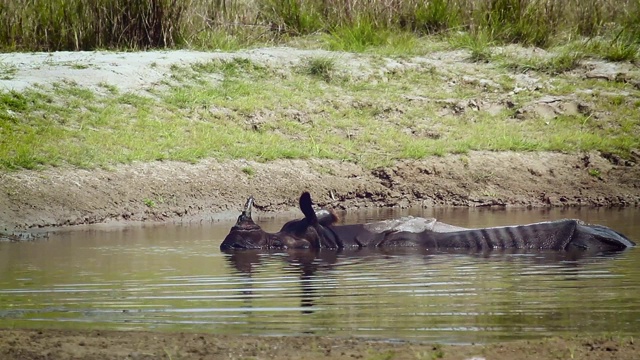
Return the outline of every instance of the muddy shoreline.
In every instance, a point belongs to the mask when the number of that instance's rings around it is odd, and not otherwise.
[[[18,330],[0,329],[0,356],[5,360],[56,359],[287,359],[299,358],[312,359],[476,359],[504,360],[509,359],[559,359],[564,358],[587,359],[636,359],[640,348],[631,336],[601,336],[557,337],[541,339],[512,341],[479,345],[449,345],[406,342],[392,342],[358,338],[337,338],[321,336],[270,337],[131,331],[110,331],[100,330],[86,331],[64,330]]]
[[[53,168],[39,171],[23,171],[4,174],[0,183],[0,218],[3,227],[37,232],[53,227],[87,224],[132,224],[142,222],[194,222],[236,217],[248,194],[256,196],[256,211],[265,214],[290,211],[293,216],[299,216],[295,201],[302,190],[311,190],[318,206],[349,210],[370,207],[447,206],[509,206],[532,207],[573,206],[640,206],[640,167],[633,162],[618,163],[600,154],[516,153],[471,152],[473,153],[399,162],[391,166],[368,170],[351,163],[325,160],[281,160],[268,163],[206,160],[195,164],[164,162],[124,165],[109,169],[85,170]],[[135,331],[36,329],[0,329],[0,359],[17,359],[284,359],[299,358],[303,353],[305,359],[437,359],[484,360],[577,358],[584,359],[636,359],[640,350],[631,336],[612,336],[608,334],[580,334],[574,337],[555,337],[471,345],[447,345],[319,336],[271,337]],[[243,170],[248,166],[256,171],[250,175]],[[593,176],[589,169],[599,169],[599,176]]]
[[[281,160],[263,163],[243,160],[227,161],[205,160],[195,164],[168,161],[115,166],[109,169],[82,170],[58,168],[4,173],[0,182],[0,229],[7,231],[114,222],[194,222],[235,217],[249,195],[256,196],[255,208],[261,213],[292,211],[296,213],[297,198],[302,191],[309,190],[317,206],[348,210],[370,207],[502,206],[537,207],[570,206],[592,206],[619,207],[640,205],[640,167],[633,161],[617,162],[616,158],[596,153],[576,154],[497,152],[472,152],[468,154],[402,161],[384,168],[366,169],[353,163],[327,160]],[[254,170],[249,174],[244,170],[248,167]]]

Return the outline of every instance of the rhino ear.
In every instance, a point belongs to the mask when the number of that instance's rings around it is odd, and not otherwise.
[[[299,206],[306,219],[308,220],[310,224],[318,224],[318,219],[314,210],[313,210],[311,197],[309,192],[303,192],[299,200]]]
[[[328,226],[334,224],[340,220],[339,216],[331,209],[321,209],[315,212],[318,219],[318,223],[323,226]]]
[[[243,228],[256,227],[253,221],[251,216],[252,208],[254,200],[253,196],[250,196],[247,200],[244,208],[238,218],[236,223],[233,228]]]
[[[245,206],[242,213],[244,215],[251,219],[251,214],[254,201],[254,198],[251,194],[247,200],[245,204]]]

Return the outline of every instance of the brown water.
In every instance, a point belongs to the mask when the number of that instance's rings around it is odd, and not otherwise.
[[[563,334],[592,333],[640,334],[640,249],[632,249],[615,255],[572,258],[561,252],[495,252],[481,253],[457,252],[423,252],[412,249],[394,249],[334,252],[243,252],[230,255],[221,253],[217,248],[233,222],[217,222],[197,225],[165,225],[130,227],[92,227],[56,233],[47,241],[24,243],[0,243],[0,327],[42,328],[46,327],[205,331],[216,333],[279,335],[312,334],[422,340],[452,343],[485,342]],[[580,218],[588,222],[606,225],[624,233],[636,242],[640,242],[640,209],[501,210],[449,209],[383,210],[357,213],[347,217],[346,222],[361,222],[410,214],[436,218],[451,224],[470,227],[506,225],[564,218]],[[288,218],[257,218],[266,229],[277,230]]]

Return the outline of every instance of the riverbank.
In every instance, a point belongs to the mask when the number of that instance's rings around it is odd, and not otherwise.
[[[302,190],[310,190],[317,206],[348,210],[367,207],[452,206],[640,206],[640,167],[634,161],[619,162],[614,158],[606,158],[596,153],[578,154],[494,152],[471,152],[464,155],[450,155],[419,160],[400,161],[390,166],[368,169],[353,163],[329,160],[278,160],[265,163],[245,160],[204,160],[194,164],[170,161],[121,165],[106,169],[87,170],[56,168],[5,173],[0,184],[0,222],[5,228],[18,229],[112,222],[153,221],[198,222],[222,218],[235,218],[249,195],[255,195],[257,212],[294,211],[298,216],[297,199]]]
[[[449,41],[410,40],[407,53],[397,54],[397,47],[361,54],[314,49],[312,39],[296,39],[311,45],[304,49],[288,47],[255,49],[230,52],[161,51],[140,53],[84,52],[3,54],[0,66],[0,230],[34,230],[82,224],[143,221],[200,222],[224,217],[235,218],[249,194],[256,197],[256,212],[295,211],[299,192],[310,190],[317,205],[347,210],[369,207],[448,206],[640,206],[640,72],[634,63],[606,61],[572,51],[571,45],[557,52],[516,46],[462,45],[463,36]],[[304,358],[417,359],[555,359],[560,358],[633,359],[639,351],[633,339],[585,336],[462,346],[398,343],[322,337],[259,337],[131,332],[0,329],[0,357],[4,359],[217,358]]]
[[[604,336],[598,337],[586,336],[513,341],[481,345],[451,345],[377,341],[354,338],[338,338],[311,336],[299,337],[258,337],[203,334],[148,332],[127,331],[121,332],[98,330],[90,331],[43,330],[0,330],[0,356],[7,360],[54,359],[58,360],[75,359],[250,359],[285,359],[302,358],[310,360],[319,359],[359,359],[370,360],[385,359],[389,360],[414,359],[489,360],[534,359],[538,360],[565,359],[603,360],[610,359],[623,360],[637,358],[640,348],[632,337]]]
[[[485,48],[492,55],[484,61],[473,60],[473,51],[435,39],[419,39],[410,53],[391,55],[372,52],[361,54],[286,47],[253,49],[234,52],[161,51],[140,53],[108,52],[80,52],[4,54],[0,66],[4,74],[0,79],[0,135],[0,228],[8,231],[93,223],[140,221],[206,221],[222,217],[235,217],[248,195],[255,195],[258,212],[295,211],[298,195],[308,189],[317,205],[347,210],[367,207],[450,206],[639,206],[640,198],[640,119],[636,116],[640,100],[640,72],[634,64],[577,57],[566,67],[567,53],[512,46]]]

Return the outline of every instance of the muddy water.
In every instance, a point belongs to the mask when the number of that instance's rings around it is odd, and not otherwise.
[[[485,253],[451,252],[426,253],[409,249],[332,252],[244,252],[231,255],[221,253],[217,247],[233,222],[216,222],[204,224],[125,227],[93,227],[55,233],[48,241],[27,243],[0,243],[0,327],[41,328],[49,327],[84,329],[95,328],[199,331],[218,333],[277,335],[311,334],[423,340],[451,343],[488,342],[507,339],[532,338],[556,334],[593,333],[640,334],[640,248],[613,255],[573,258],[559,252],[535,253],[493,252]],[[562,218],[576,218],[613,227],[640,242],[640,209],[607,210],[603,209],[531,210],[416,209],[408,211],[379,210],[346,215],[345,222],[359,222],[410,214],[437,218],[452,224],[471,227],[515,224]],[[257,218],[266,229],[275,230],[287,219],[281,218]]]

